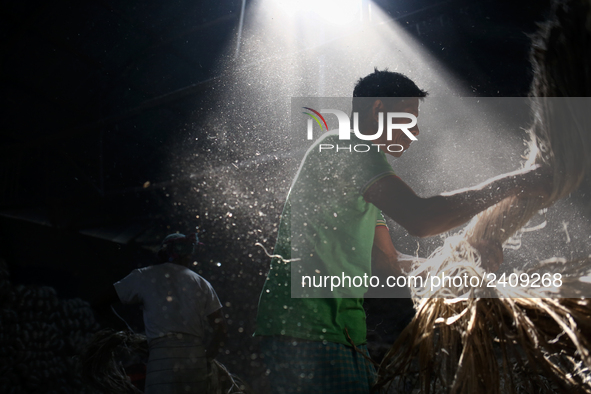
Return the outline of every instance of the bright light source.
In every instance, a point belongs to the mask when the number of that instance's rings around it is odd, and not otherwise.
[[[360,19],[361,4],[361,0],[300,0],[296,1],[292,0],[275,0],[277,6],[278,6],[291,16],[309,14],[313,13],[323,20],[331,24],[340,25],[344,25]]]

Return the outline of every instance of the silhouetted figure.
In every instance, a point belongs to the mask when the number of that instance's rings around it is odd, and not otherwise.
[[[189,268],[198,239],[196,235],[169,234],[163,241],[158,255],[160,264],[134,270],[127,276],[114,284],[111,293],[98,306],[107,305],[118,300],[125,304],[142,304],[146,335],[148,339],[149,353],[146,378],[145,394],[207,393],[208,387],[208,361],[216,357],[220,346],[226,335],[226,328],[220,301],[209,282]],[[207,349],[204,342],[207,320],[215,332]]]

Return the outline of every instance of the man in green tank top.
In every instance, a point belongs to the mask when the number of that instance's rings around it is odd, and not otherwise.
[[[386,159],[386,153],[398,158],[413,142],[403,131],[394,129],[389,140],[386,132],[373,141],[362,140],[352,131],[349,141],[340,141],[338,132],[327,132],[307,151],[293,182],[282,213],[274,254],[283,257],[273,259],[260,299],[255,336],[263,336],[262,349],[268,369],[273,393],[369,393],[375,378],[375,370],[367,358],[365,313],[362,305],[367,283],[331,288],[330,283],[319,284],[323,278],[337,276],[347,282],[347,278],[371,276],[372,258],[375,268],[392,275],[400,275],[410,261],[401,257],[392,244],[382,211],[404,227],[411,235],[423,237],[442,233],[467,222],[472,216],[507,197],[520,193],[538,195],[544,194],[546,186],[539,171],[514,173],[469,189],[430,198],[420,198],[395,173]],[[353,111],[359,113],[359,132],[365,135],[374,134],[378,128],[380,113],[395,112],[419,116],[419,101],[428,95],[403,74],[375,70],[375,72],[359,80],[353,92]],[[320,149],[321,144],[349,146],[372,143],[371,150]],[[420,132],[416,124],[409,131],[416,137]],[[500,245],[485,245],[489,249],[499,249]],[[386,149],[394,143],[401,149]],[[490,261],[491,266],[498,266],[499,261]],[[398,119],[400,123],[408,123],[408,119]]]

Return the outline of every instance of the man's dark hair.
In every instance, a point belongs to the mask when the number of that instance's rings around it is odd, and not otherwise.
[[[388,97],[393,98],[404,98],[417,97],[421,99],[425,98],[428,94],[428,92],[419,88],[411,79],[400,73],[388,71],[387,69],[380,71],[374,67],[374,72],[358,80],[353,92],[352,108],[352,112],[358,112],[362,120],[367,114],[367,109],[370,108],[376,98],[384,98]],[[353,114],[350,121],[353,122]]]
[[[399,97],[403,98],[412,97],[425,98],[429,93],[421,89],[410,79],[401,73],[393,72],[386,70],[380,71],[375,67],[374,72],[358,80],[353,92],[353,97]]]

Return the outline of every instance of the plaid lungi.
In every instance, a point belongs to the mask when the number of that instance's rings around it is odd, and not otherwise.
[[[204,346],[202,344],[202,339],[188,334],[173,333],[163,337],[149,340],[149,355],[146,374],[145,394],[176,394],[185,393],[190,394],[207,393],[208,383],[208,372]]]
[[[301,340],[297,338],[285,337],[263,337],[261,347],[269,374],[269,379],[272,394],[300,393],[345,394],[368,394],[376,379],[376,373],[373,365],[353,348],[342,344],[325,341],[321,342]],[[366,346],[357,346],[365,355],[369,356]]]

